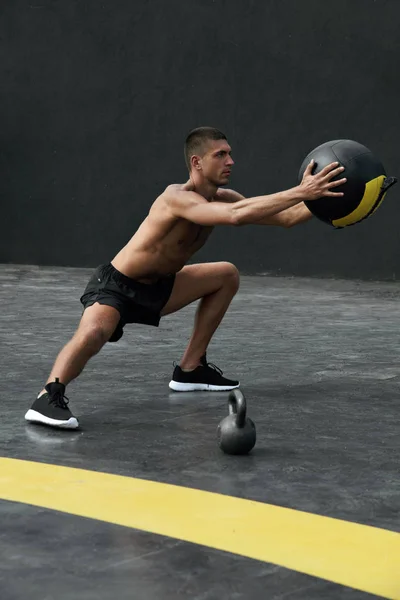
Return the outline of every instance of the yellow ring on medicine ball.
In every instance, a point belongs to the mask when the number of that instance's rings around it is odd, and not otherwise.
[[[313,174],[320,172],[325,166],[333,162],[338,162],[345,167],[345,171],[337,176],[333,180],[346,177],[346,183],[332,190],[345,193],[343,197],[324,197],[317,200],[304,201],[310,211],[318,218],[336,228],[341,228],[355,224],[365,219],[375,212],[382,202],[388,189],[396,182],[396,178],[387,178],[385,170],[382,164],[367,147],[355,141],[343,139],[344,140],[333,140],[320,145],[307,155],[300,168],[299,175],[299,183],[302,179],[307,166],[313,158],[315,162]]]
[[[376,211],[382,202],[386,193],[382,194],[380,200],[379,197],[380,191],[385,179],[385,175],[382,175],[366,183],[364,195],[356,209],[348,215],[340,219],[333,220],[332,225],[342,228],[343,227],[355,224],[369,215]]]

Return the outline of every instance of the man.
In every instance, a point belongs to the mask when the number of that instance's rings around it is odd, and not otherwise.
[[[222,371],[205,360],[207,347],[239,287],[239,273],[234,265],[224,262],[187,265],[189,260],[204,244],[215,226],[220,224],[237,226],[255,224],[289,227],[308,220],[313,216],[302,201],[317,199],[323,196],[343,196],[331,190],[347,180],[330,181],[344,169],[333,162],[316,175],[312,175],[313,161],[308,166],[300,185],[288,190],[265,196],[246,198],[237,192],[221,187],[227,185],[233,164],[230,145],[222,132],[209,126],[192,130],[185,141],[185,156],[190,178],[185,184],[169,185],[151,207],[148,215],[134,235],[109,264],[99,266],[94,272],[81,299],[84,309],[80,323],[73,337],[59,353],[45,386],[25,416],[26,421],[43,423],[50,426],[75,429],[80,425],[69,409],[64,395],[66,386],[79,375],[88,361],[108,342],[115,342],[122,337],[125,323],[139,323],[158,326],[161,317],[175,312],[200,298],[191,337],[179,365],[175,367],[169,387],[177,391],[212,390],[229,390],[239,387],[239,382],[223,377]]]

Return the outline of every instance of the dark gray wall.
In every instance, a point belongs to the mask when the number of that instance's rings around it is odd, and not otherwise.
[[[154,199],[168,183],[186,180],[182,148],[185,135],[193,127],[208,124],[224,129],[233,147],[236,164],[231,185],[247,195],[266,194],[296,185],[298,168],[307,152],[324,141],[343,137],[355,139],[368,146],[381,158],[390,174],[400,175],[398,162],[400,38],[399,34],[400,4],[397,0],[337,0],[333,3],[317,0],[64,0],[3,0],[0,6],[1,71],[0,152],[2,219],[0,262],[79,266],[92,266],[110,260],[136,229]],[[243,272],[316,275],[367,278],[398,279],[400,184],[396,185],[374,217],[354,227],[336,232],[317,220],[289,230],[265,227],[219,228],[196,260],[233,260]]]

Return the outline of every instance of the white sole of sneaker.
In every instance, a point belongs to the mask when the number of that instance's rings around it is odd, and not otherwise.
[[[34,423],[39,423],[54,427],[65,429],[77,429],[79,426],[77,419],[75,417],[71,417],[68,421],[61,421],[47,417],[39,413],[35,410],[29,409],[25,415],[25,420]]]
[[[172,379],[169,384],[169,388],[175,391],[229,391],[240,387],[240,382],[235,386],[219,386],[207,384],[194,384],[177,382]]]

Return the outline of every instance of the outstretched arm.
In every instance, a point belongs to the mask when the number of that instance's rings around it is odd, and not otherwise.
[[[303,202],[301,202],[295,206],[285,210],[269,218],[267,218],[257,223],[257,224],[262,225],[269,225],[290,228],[296,225],[309,221],[314,216],[311,212]]]
[[[251,198],[244,198],[233,203],[229,203],[225,201],[208,201],[195,191],[183,191],[174,189],[165,191],[163,196],[167,206],[174,217],[182,218],[202,226],[229,225],[235,225],[256,224],[262,220],[273,216],[288,208],[295,206],[303,200],[303,191],[299,188],[294,188],[289,190],[270,195]]]
[[[324,196],[333,197],[342,197],[342,193],[334,192],[330,190],[342,184],[347,180],[330,181],[331,179],[343,171],[343,167],[337,167],[338,163],[332,163],[323,169],[317,175],[312,175],[312,170],[314,165],[313,160],[308,166],[304,174],[301,184],[288,190],[269,195],[240,199],[236,202],[230,203],[217,201],[209,202],[199,194],[193,191],[185,191],[169,188],[164,192],[163,197],[168,208],[174,217],[179,217],[203,226],[212,226],[222,224],[238,225],[257,224],[299,204],[306,200],[313,200]]]
[[[308,221],[314,216],[303,202],[301,203],[286,209],[272,216],[267,217],[257,222],[258,225],[278,226],[286,228],[289,228]],[[218,189],[217,195],[222,201],[232,203],[244,199],[245,197],[237,191],[225,188]]]

